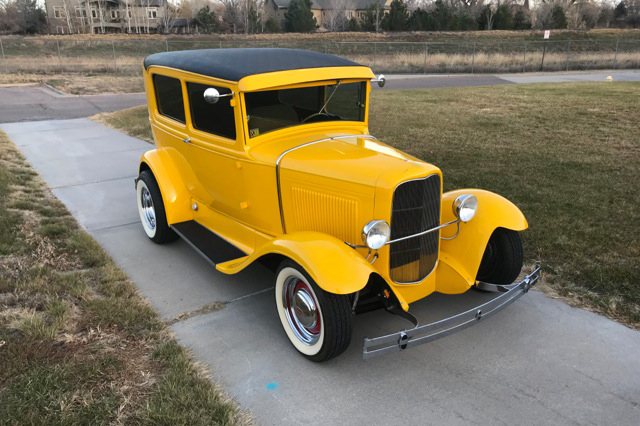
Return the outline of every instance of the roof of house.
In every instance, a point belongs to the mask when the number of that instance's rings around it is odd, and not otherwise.
[[[331,55],[304,50],[277,48],[230,48],[228,49],[214,49],[192,50],[156,53],[145,58],[144,63],[145,69],[151,66],[164,66],[230,81],[238,81],[246,76],[281,71],[300,69],[330,67],[361,66],[356,63],[346,59]]]
[[[346,0],[346,9],[352,9],[359,10],[366,9],[372,5],[378,4],[383,7],[385,6],[387,0]],[[329,10],[334,8],[333,0],[312,0],[312,9],[320,9]],[[290,0],[273,0],[276,5],[280,8],[288,8]]]

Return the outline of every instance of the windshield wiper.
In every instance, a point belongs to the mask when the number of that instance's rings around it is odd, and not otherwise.
[[[317,114],[322,114],[323,111],[326,107],[341,84],[341,82],[339,79],[338,82],[336,85],[336,86],[327,100],[320,110]],[[329,114],[326,111],[325,112],[325,114]]]

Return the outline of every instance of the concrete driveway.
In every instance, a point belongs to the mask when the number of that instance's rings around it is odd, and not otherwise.
[[[640,333],[592,313],[571,307],[533,291],[497,315],[469,329],[436,342],[365,362],[361,358],[362,339],[405,328],[406,323],[381,311],[356,317],[353,343],[343,356],[321,365],[308,362],[291,347],[278,321],[271,288],[274,275],[257,265],[237,276],[226,276],[216,272],[181,240],[162,247],[149,242],[138,223],[133,182],[139,156],[152,146],[86,119],[0,124],[82,225],[98,240],[128,274],[163,317],[169,320],[217,301],[228,302],[222,310],[194,316],[171,326],[181,342],[194,350],[195,356],[212,367],[214,378],[263,425],[351,425],[374,424],[405,425],[543,425],[638,425],[640,406]],[[480,303],[492,295],[470,292],[459,296],[435,295],[411,307],[422,320],[430,320]]]

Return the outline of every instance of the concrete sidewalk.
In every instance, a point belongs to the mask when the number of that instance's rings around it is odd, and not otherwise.
[[[181,313],[194,311],[214,301],[230,302],[221,310],[180,321],[172,326],[180,342],[192,348],[197,357],[211,366],[215,379],[263,425],[351,425],[374,424],[403,425],[514,425],[637,425],[640,412],[640,333],[593,313],[570,307],[535,290],[497,315],[469,329],[436,342],[365,362],[361,359],[362,339],[405,328],[406,323],[381,311],[356,317],[353,343],[343,356],[321,365],[308,362],[293,349],[279,324],[272,294],[273,275],[257,265],[239,275],[226,276],[216,272],[182,241],[160,247],[147,239],[138,221],[133,182],[140,155],[152,146],[86,119],[0,125],[80,222],[101,243],[163,317],[171,320]],[[470,292],[457,296],[433,295],[411,308],[425,322],[481,303],[493,295]]]

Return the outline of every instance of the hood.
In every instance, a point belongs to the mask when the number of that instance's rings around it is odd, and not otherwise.
[[[373,139],[352,137],[347,139],[336,139],[303,146],[284,155],[280,164],[281,172],[289,171],[319,176],[335,181],[339,185],[341,181],[348,185],[354,184],[371,188],[375,187],[380,177],[385,174],[385,180],[395,180],[402,181],[405,175],[427,174],[438,168]]]

